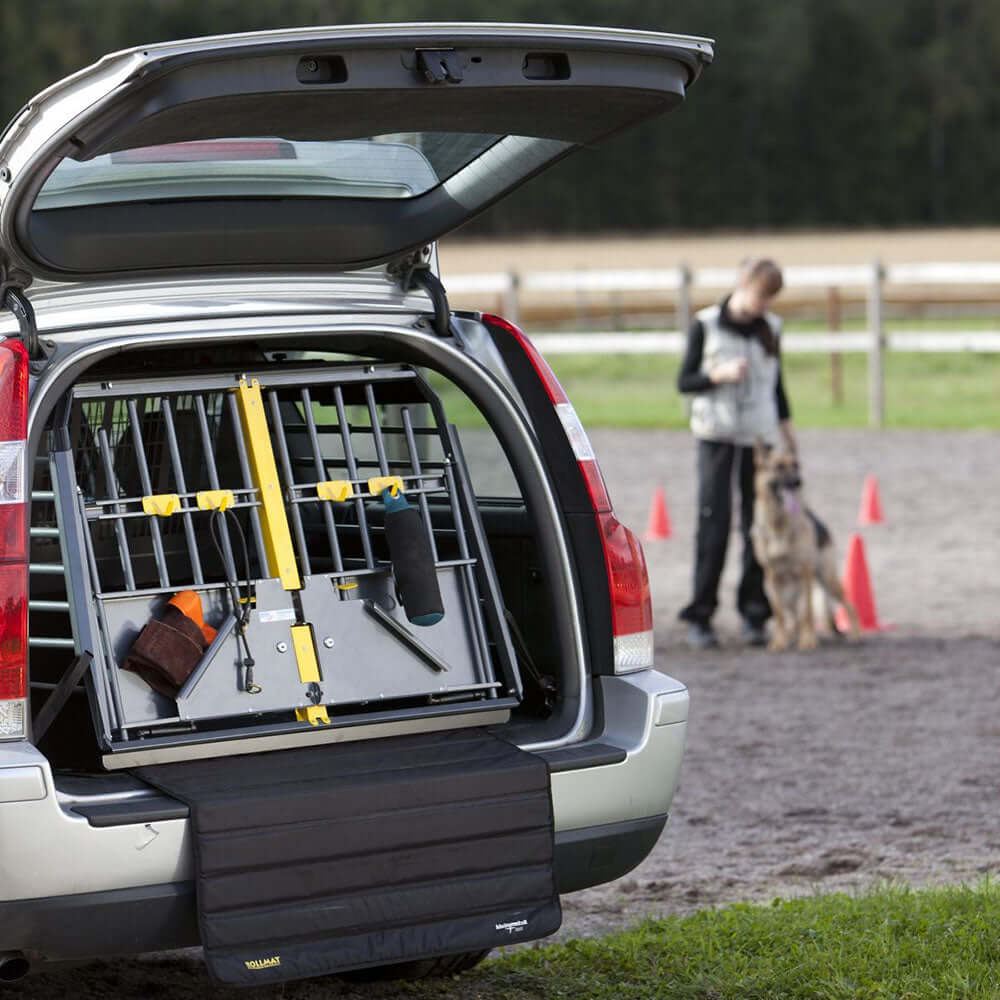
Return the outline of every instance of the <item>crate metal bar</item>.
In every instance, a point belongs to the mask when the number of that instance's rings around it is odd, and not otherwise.
[[[300,396],[303,407],[303,414],[309,434],[309,439],[313,454],[313,462],[314,470],[318,480],[326,479],[326,472],[316,428],[312,405],[311,393],[307,387],[303,387],[300,391]],[[330,504],[322,502],[321,507],[335,569],[338,573],[343,570],[343,561],[332,510]]]
[[[28,643],[30,647],[41,648],[50,648],[67,649],[71,650],[75,648],[75,641],[71,638],[65,637],[31,636]]]
[[[59,538],[59,529],[45,526],[30,526],[30,537],[35,538]]]
[[[136,597],[153,596],[176,593],[176,586],[165,588],[148,588],[129,591],[95,591],[94,596],[103,601],[126,600]],[[224,581],[216,583],[203,583],[196,586],[191,586],[184,589],[192,589],[202,592],[227,589],[230,585]]]
[[[413,431],[409,408],[404,406],[401,410],[401,415],[411,467],[414,477],[422,480],[423,478],[419,456]],[[433,559],[437,565],[438,553],[429,511],[429,507],[425,489],[418,489],[419,504]]]
[[[135,399],[131,398],[126,401],[132,435],[133,447],[141,484],[146,496],[153,493],[152,483]],[[171,585],[163,547],[159,521],[156,516],[149,518],[152,547],[161,585],[166,587]]]
[[[29,563],[29,573],[39,575],[64,575],[65,567],[63,564],[51,563]]]
[[[103,644],[104,655],[102,657],[107,685],[107,689],[111,696],[111,706],[113,711],[112,728],[117,728],[125,739],[128,739],[129,730],[126,724],[117,670],[117,666],[111,654],[114,648],[102,601],[94,600],[98,630]],[[86,549],[87,559],[92,581],[92,588],[95,593],[99,590],[100,584],[97,568],[97,562],[90,530],[83,530],[81,534]],[[84,504],[82,494],[78,493],[77,499],[80,516],[84,518]]]
[[[383,367],[367,365],[363,368],[332,370],[330,365],[323,364],[310,369],[282,370],[279,377],[281,387],[312,386],[330,379],[331,374],[339,384],[416,380],[417,375],[412,369],[397,367]],[[120,398],[130,395],[165,396],[189,396],[189,390],[178,387],[178,377],[159,379],[121,379],[111,383],[95,382],[78,384],[73,390],[73,400],[99,400],[107,397]],[[197,388],[199,392],[218,390],[232,390],[234,386],[232,374],[210,375],[197,375]],[[249,384],[255,378],[264,381],[275,381],[275,370],[262,369],[258,370],[242,369]]]
[[[33,501],[53,501],[55,498],[55,493],[51,490],[31,490],[31,497]],[[36,456],[36,460],[40,457],[47,461],[49,456],[45,455],[42,455],[40,456]]]
[[[175,484],[180,494],[187,495],[187,486],[178,444],[171,401],[165,397],[161,400],[161,407],[172,468],[174,473]],[[185,536],[194,583],[199,584],[205,582],[194,527],[192,516],[189,510],[182,508],[182,514]]]
[[[215,461],[214,452],[203,395],[199,393],[193,396],[200,433],[205,462],[210,485],[213,490],[220,489],[217,467]],[[220,533],[223,553],[224,571],[229,579],[236,579],[235,561],[228,530]]]
[[[50,477],[55,489],[54,505],[57,528],[62,534],[61,547],[65,564],[65,586],[67,594],[76,596],[86,594],[91,571],[90,558],[85,538],[89,533],[87,526],[74,513],[82,507],[82,496],[76,483],[74,457],[70,449],[50,451]],[[87,650],[100,651],[97,641],[100,628],[95,601],[72,601],[69,614],[73,648],[77,654]],[[92,717],[95,729],[107,746],[111,741],[111,710],[105,707],[114,704],[106,674],[103,670],[92,669],[87,673],[85,683],[91,686],[94,695],[91,705]],[[62,403],[59,411],[68,414],[68,404]]]
[[[212,641],[203,654],[201,659],[178,692],[175,700],[180,703],[189,697],[216,656],[235,628],[237,621],[234,613],[229,615],[221,625]]]
[[[297,488],[295,482],[286,439],[287,429],[282,418],[279,399],[276,390],[268,390],[268,400],[278,448],[278,456],[289,493]],[[296,506],[292,506],[291,512],[292,528],[304,576],[310,576],[312,572],[301,514]]]
[[[484,559],[479,561],[478,568],[482,575],[487,598],[484,602],[484,610],[496,639],[496,647],[501,667],[505,674],[510,693],[519,699],[523,697],[523,687],[517,667],[517,660],[502,611],[504,605],[500,583],[491,560]],[[445,430],[449,449],[456,461],[453,476],[457,475],[463,491],[459,496],[469,505],[468,521],[476,548],[481,552],[489,552],[489,542],[478,510],[473,502],[475,495],[469,474],[460,439],[453,425],[447,425]],[[464,543],[464,532],[460,537]]]
[[[70,609],[70,605],[68,601],[49,600],[39,600],[28,600],[29,611],[46,612],[57,612],[68,613]]]
[[[489,679],[489,661],[488,640],[484,633],[480,611],[479,597],[471,565],[467,565],[459,571],[463,596],[468,605],[476,609],[476,613],[471,615],[474,639],[472,644],[475,655],[476,667],[485,682]],[[470,555],[464,530],[464,524],[460,508],[457,502],[455,476],[450,461],[445,465],[445,475],[448,483],[453,520],[456,529],[459,552],[462,559],[469,560]],[[487,696],[495,697],[495,693]]]
[[[334,398],[343,445],[346,463],[349,475],[352,481],[358,481],[358,467],[351,440],[342,389],[340,385],[334,385]],[[361,539],[366,565],[370,570],[376,566],[369,534],[366,509],[363,497],[356,495],[355,500],[355,509],[361,534]]]
[[[97,432],[98,444],[102,459],[108,489],[110,494],[117,496],[119,489],[113,466],[113,460],[110,449],[106,428],[102,427]],[[117,541],[121,563],[126,584],[129,589],[135,589],[135,581],[131,563],[131,557],[123,524],[120,519],[116,519],[114,528]],[[114,508],[115,512],[120,514],[120,505],[116,504]]]
[[[141,504],[146,496],[131,496],[129,497],[122,497],[117,500],[93,500],[87,503],[88,511],[118,504],[124,506],[135,504]],[[245,488],[233,488],[227,491],[235,496],[255,496],[257,492],[255,487]],[[200,491],[189,491],[176,493],[179,500],[196,500]],[[231,505],[230,509],[240,506],[244,507],[259,506],[259,502],[255,500],[242,500]],[[202,509],[189,504],[181,506],[180,510],[198,511]],[[133,512],[129,511],[124,513],[123,517],[139,515],[147,516],[144,511]]]
[[[374,444],[378,461],[378,466],[383,475],[388,475],[390,471],[384,441],[381,434],[381,430],[374,390],[372,384],[365,384],[365,396],[371,425],[370,430]]]
[[[235,395],[229,392],[227,398],[236,446],[237,457],[246,489],[256,495],[257,491],[252,478],[246,445],[243,436],[243,430]],[[250,509],[250,522],[258,557],[258,564],[262,567],[266,565],[266,551],[258,506],[255,502]]]

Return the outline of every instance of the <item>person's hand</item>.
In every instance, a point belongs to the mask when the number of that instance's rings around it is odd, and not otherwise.
[[[779,422],[779,430],[786,450],[793,455],[798,456],[798,448],[796,440],[790,420],[784,420]]]
[[[721,362],[713,367],[709,372],[709,377],[714,384],[729,383],[738,383],[746,377],[749,367],[748,362],[744,359],[734,359]]]

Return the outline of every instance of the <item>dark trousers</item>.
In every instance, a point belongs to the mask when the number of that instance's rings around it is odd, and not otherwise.
[[[745,620],[759,625],[771,615],[771,609],[763,588],[763,573],[754,555],[750,536],[753,514],[754,486],[754,461],[752,448],[698,439],[697,459],[698,493],[693,600],[679,613],[682,620],[708,624],[718,604],[718,589],[725,562],[731,522],[734,470],[740,493],[740,512],[743,541],[742,577],[737,592],[737,607]]]

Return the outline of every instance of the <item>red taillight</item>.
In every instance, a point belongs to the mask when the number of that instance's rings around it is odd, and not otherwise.
[[[597,518],[607,569],[611,600],[615,672],[624,672],[652,667],[654,642],[652,602],[647,568],[641,544],[633,532],[617,520],[613,513],[597,513]]]
[[[580,420],[554,372],[531,341],[519,328],[500,317],[492,315],[484,315],[483,320],[489,325],[501,328],[512,337],[529,360],[559,417],[580,468],[595,512],[610,512],[612,508],[604,480],[588,438]]]
[[[26,349],[20,341],[6,340],[0,343],[0,739],[18,739],[26,736],[27,692],[27,550],[25,532],[25,445],[28,397],[28,359]]]
[[[553,371],[537,349],[519,328],[497,316],[484,315],[483,319],[489,325],[501,328],[512,337],[529,360],[557,413],[576,458],[594,510],[603,549],[610,593],[614,642],[614,670],[620,672],[649,668],[653,666],[653,615],[648,574],[641,544],[635,535],[615,518],[604,480],[591,445],[577,414]]]

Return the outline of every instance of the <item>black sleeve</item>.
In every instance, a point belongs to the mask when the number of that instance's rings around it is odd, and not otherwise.
[[[715,388],[715,383],[704,373],[700,369],[704,343],[704,328],[700,320],[695,320],[689,331],[686,350],[677,379],[677,389],[683,393],[696,393],[708,391]]]
[[[790,406],[786,395],[783,383],[782,368],[780,352],[780,342],[779,340],[778,355],[778,375],[775,392],[778,417],[779,421],[789,420],[791,416]]]

